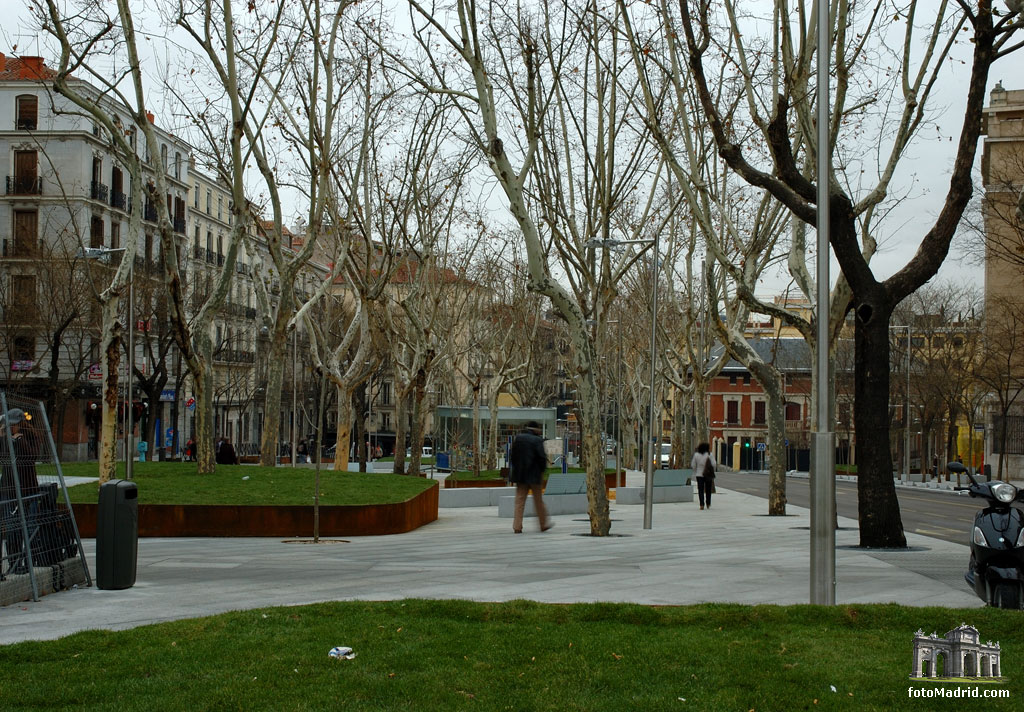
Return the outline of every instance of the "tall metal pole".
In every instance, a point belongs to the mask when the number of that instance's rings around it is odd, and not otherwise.
[[[621,416],[621,378],[622,356],[622,335],[621,320],[615,321],[618,334],[617,370],[616,379],[616,407],[615,411],[616,417],[615,427],[616,437],[616,460],[615,479],[618,484],[621,471],[621,451],[622,447]]]
[[[831,429],[829,356],[829,310],[830,292],[829,203],[830,155],[829,130],[829,94],[830,3],[825,0],[817,1],[817,261],[816,354],[815,366],[816,428],[812,442],[810,568],[810,604],[835,605],[835,502],[834,435]]]
[[[655,387],[657,367],[657,348],[656,327],[658,296],[659,234],[656,230],[654,241],[654,258],[652,273],[651,343],[650,351],[651,355],[649,429],[648,436],[649,440],[644,497],[644,514],[643,529],[652,529],[653,495],[653,475],[656,439],[655,434],[655,414],[656,392]]]
[[[134,448],[133,397],[134,345],[134,333],[135,329],[134,316],[134,257],[129,272],[128,333],[127,385],[127,422],[128,426],[126,430],[126,479],[133,480],[133,452]]]
[[[297,326],[293,328],[293,334],[292,383],[292,400],[291,431],[290,435],[291,443],[291,465],[294,469],[296,465],[297,452],[296,439],[297,399],[297,375],[296,371],[297,355]]]
[[[910,382],[911,342],[911,327],[908,323],[907,330],[906,379],[906,396],[905,437],[904,470],[909,480],[910,470],[910,419],[911,415],[910,396]]]

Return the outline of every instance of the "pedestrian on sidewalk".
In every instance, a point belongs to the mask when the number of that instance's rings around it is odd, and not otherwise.
[[[717,464],[710,452],[710,447],[708,443],[699,443],[691,461],[691,468],[696,477],[700,509],[711,509],[711,496],[715,489],[715,472]]]
[[[534,504],[542,533],[553,526],[542,499],[543,476],[548,464],[541,427],[536,421],[529,421],[523,430],[514,439],[510,449],[510,480],[516,487],[513,526],[514,533],[522,533],[522,521],[528,493],[532,492]]]

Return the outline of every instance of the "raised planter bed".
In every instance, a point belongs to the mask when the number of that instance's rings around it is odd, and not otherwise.
[[[461,480],[449,478],[445,478],[445,488],[491,487],[502,487],[508,485],[504,479],[474,480]],[[606,473],[605,478],[605,483],[606,489],[610,489],[625,486],[625,471],[621,470],[618,477],[613,473]]]
[[[449,477],[444,480],[444,488],[470,488],[493,487],[500,487],[507,486],[506,480],[500,479],[476,480],[460,480]]]
[[[313,530],[313,506],[175,505],[140,504],[138,508],[139,537],[309,537]],[[405,502],[362,506],[320,506],[320,536],[362,536],[404,533],[418,528],[438,519],[438,486],[433,486]],[[81,537],[95,538],[97,505],[90,503],[75,503],[73,507]]]

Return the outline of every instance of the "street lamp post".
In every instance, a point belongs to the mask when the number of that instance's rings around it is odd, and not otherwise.
[[[810,479],[811,501],[810,573],[810,604],[835,605],[835,498],[834,435],[831,428],[829,351],[830,257],[829,221],[830,177],[829,49],[831,42],[830,3],[819,2],[816,15],[817,69],[817,113],[816,151],[817,199],[816,313],[817,319],[815,372],[816,428],[813,438],[812,469]]]

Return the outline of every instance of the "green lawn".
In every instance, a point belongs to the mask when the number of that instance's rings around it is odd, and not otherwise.
[[[887,604],[829,608],[713,605],[662,608],[619,604],[545,605],[521,601],[504,604],[409,600],[392,602],[350,602],[238,612],[209,618],[167,623],[121,632],[85,632],[54,641],[23,643],[0,647],[0,684],[6,709],[173,710],[491,710],[651,710],[851,710],[1020,709],[1024,637],[1019,612],[992,610],[912,609]],[[1011,699],[941,700],[908,697],[908,687],[937,686],[909,681],[913,632],[919,628],[944,632],[966,619],[1002,645],[1007,685],[985,687],[1010,690]],[[327,651],[338,645],[352,646],[358,656],[351,660],[331,660]]]
[[[233,466],[219,465],[213,475],[197,475],[195,463],[161,462],[148,462],[134,464],[133,476],[138,488],[139,502],[145,504],[309,505],[313,500],[315,470],[308,468],[293,468],[286,466],[271,468],[247,465]],[[435,484],[429,479],[382,473],[337,473],[321,469],[321,505],[363,505],[406,501]],[[69,492],[72,502],[95,502],[97,498],[97,483],[88,483],[70,488]],[[93,463],[70,463],[62,466],[65,476],[97,476],[97,465]],[[118,471],[123,477],[123,462]]]

